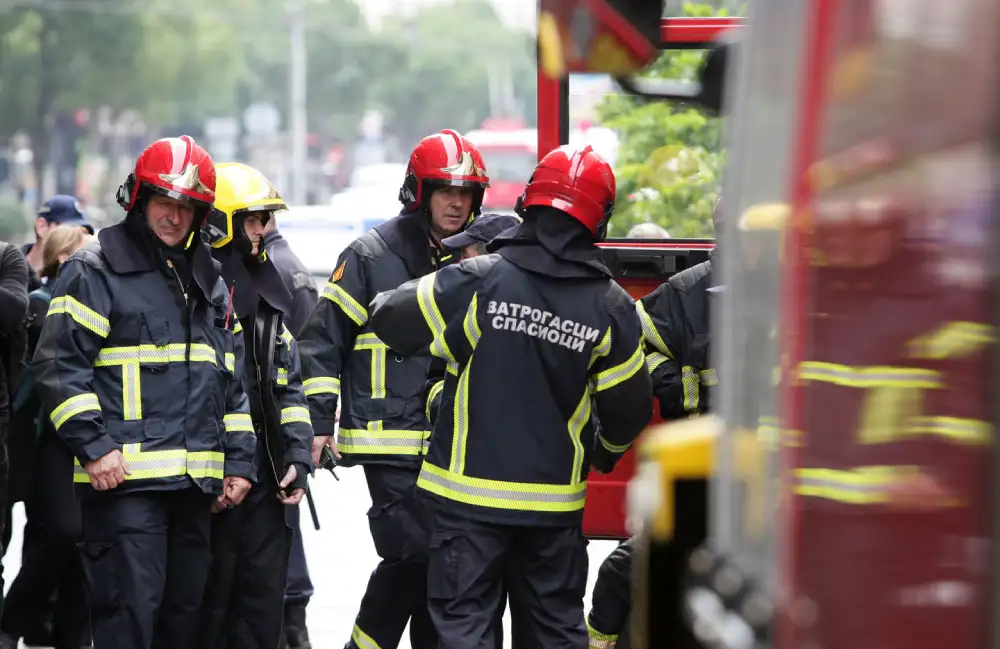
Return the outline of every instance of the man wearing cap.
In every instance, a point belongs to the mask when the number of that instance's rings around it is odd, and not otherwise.
[[[43,265],[42,250],[45,239],[50,229],[63,224],[76,224],[87,230],[90,234],[94,234],[94,228],[86,219],[83,209],[80,203],[75,197],[67,195],[55,195],[46,201],[39,210],[34,226],[35,242],[23,245],[21,250],[25,257],[29,267],[28,291],[36,290],[42,284],[39,274]]]
[[[463,260],[487,253],[487,244],[498,235],[519,225],[521,221],[519,216],[506,214],[484,214],[477,218],[463,231],[442,240],[442,245],[449,249],[461,249]]]

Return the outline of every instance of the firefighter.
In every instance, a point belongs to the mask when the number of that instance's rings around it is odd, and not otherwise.
[[[229,508],[243,501],[254,478],[255,435],[242,383],[243,341],[219,267],[198,234],[215,198],[215,166],[209,154],[188,136],[158,140],[141,152],[134,170],[118,190],[118,201],[127,212],[123,222],[107,228],[64,264],[54,291],[33,361],[40,398],[57,434],[75,456],[74,478],[82,512],[82,553],[95,647],[102,649],[193,648],[197,643],[199,609],[210,564],[210,533],[212,501]]]
[[[298,506],[305,492],[306,480],[312,469],[311,449],[313,434],[300,377],[296,344],[284,321],[292,309],[292,296],[261,244],[266,225],[275,212],[287,209],[283,200],[262,173],[241,163],[218,164],[215,205],[203,229],[227,284],[248,352],[243,380],[257,437],[255,485],[241,506],[227,511],[217,506],[212,528],[212,566],[203,603],[200,645],[203,649],[231,647],[273,649],[281,637],[284,594],[291,540],[286,523],[286,505]]]
[[[632,537],[619,545],[601,564],[592,595],[592,607],[587,620],[587,627],[591,649],[629,649],[631,645],[629,629],[630,624],[633,553],[639,537]]]
[[[515,232],[496,239],[489,246],[498,253],[478,256],[406,284],[375,299],[371,310],[375,334],[403,356],[430,354],[449,363],[433,439],[416,485],[432,505],[434,516],[428,575],[428,603],[443,649],[493,648],[496,631],[495,613],[507,575],[510,592],[532,616],[528,622],[540,647],[584,649],[589,646],[583,611],[588,559],[582,523],[588,465],[608,473],[649,421],[653,396],[641,344],[641,329],[631,297],[613,281],[594,243],[605,235],[614,204],[615,182],[611,166],[588,146],[579,151],[565,145],[545,156],[537,166],[517,206],[524,221]]]
[[[431,433],[424,411],[423,387],[429,372],[429,358],[407,358],[386,346],[371,329],[367,307],[378,292],[390,290],[458,259],[457,251],[448,251],[440,241],[462,229],[479,210],[489,181],[480,152],[462,135],[448,130],[424,138],[413,150],[399,197],[404,206],[399,216],[382,223],[349,245],[343,252],[300,339],[304,381],[315,431],[314,460],[318,461],[323,445],[330,445],[344,466],[363,465],[372,501],[368,516],[375,548],[382,560],[371,576],[348,647],[392,649],[396,647],[409,620],[413,649],[437,648],[437,642],[427,609],[425,592],[428,538],[425,509],[413,496],[417,475]],[[344,394],[337,443],[333,438],[339,394]]]

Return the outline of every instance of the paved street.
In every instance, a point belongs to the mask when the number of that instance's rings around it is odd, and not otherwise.
[[[337,482],[326,472],[317,475],[313,488],[322,529],[316,532],[312,527],[307,508],[303,505],[302,518],[306,551],[316,592],[307,613],[314,649],[341,649],[349,637],[357,609],[371,570],[378,560],[369,536],[366,515],[370,502],[361,468],[337,470],[342,481]],[[23,510],[19,504],[15,510],[13,539],[5,560],[4,578],[8,585],[18,570],[21,545],[21,529],[24,522]],[[586,603],[589,610],[590,594],[599,564],[616,545],[611,542],[601,541],[590,544],[591,570]],[[505,639],[510,639],[508,615],[505,619]],[[405,634],[400,649],[410,649]]]

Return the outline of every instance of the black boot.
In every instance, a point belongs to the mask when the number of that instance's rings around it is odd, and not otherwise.
[[[309,600],[303,600],[299,601],[291,602],[286,603],[284,613],[284,632],[288,649],[312,649],[306,624],[306,608]]]

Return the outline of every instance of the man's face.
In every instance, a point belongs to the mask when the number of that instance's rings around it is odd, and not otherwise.
[[[146,211],[147,223],[156,236],[170,248],[181,244],[188,235],[192,224],[194,214],[193,209],[188,203],[163,196],[155,195],[148,200]]]
[[[462,259],[468,259],[473,258],[485,253],[482,250],[483,246],[481,245],[483,244],[476,243],[465,246],[462,251]]]
[[[34,228],[37,244],[43,244],[48,232],[55,225],[43,217],[37,217]]]
[[[431,219],[431,230],[439,238],[450,236],[458,232],[470,216],[473,197],[473,189],[465,187],[446,187],[435,190],[431,195],[429,203]]]
[[[266,231],[266,228],[263,222],[263,214],[259,213],[251,213],[244,218],[244,223],[243,227],[247,237],[252,242],[252,254],[257,256],[260,252],[260,247],[262,238]]]

